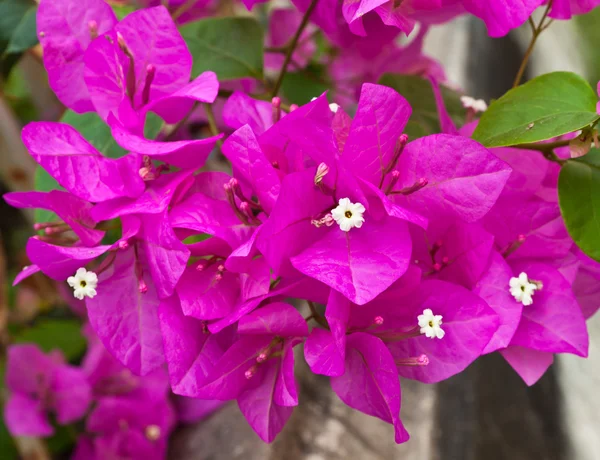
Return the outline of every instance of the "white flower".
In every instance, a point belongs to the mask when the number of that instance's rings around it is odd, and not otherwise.
[[[339,200],[339,205],[331,211],[331,214],[336,223],[340,226],[340,229],[346,232],[350,231],[353,227],[360,228],[364,222],[363,214],[365,211],[365,207],[360,203],[353,203],[347,198],[343,198]]]
[[[532,304],[533,300],[532,296],[539,287],[537,284],[530,281],[526,273],[522,272],[518,277],[512,277],[509,282],[510,294],[513,295],[517,302],[521,302],[524,306],[528,306]]]
[[[418,316],[418,324],[420,328],[420,333],[429,338],[436,338],[441,339],[445,336],[445,331],[441,328],[443,316],[441,315],[434,315],[431,309],[424,309],[423,314]]]
[[[69,285],[74,289],[74,297],[82,301],[84,297],[92,298],[97,295],[96,289],[98,282],[97,276],[93,271],[88,271],[83,267],[78,269],[75,275],[68,278],[67,281]]]
[[[485,101],[481,99],[477,99],[467,96],[461,96],[460,100],[461,100],[463,107],[469,109],[469,108],[476,112],[482,112],[486,111],[488,107]]]

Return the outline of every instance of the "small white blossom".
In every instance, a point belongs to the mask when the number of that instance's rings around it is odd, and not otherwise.
[[[97,295],[96,288],[98,284],[98,279],[96,274],[92,271],[88,271],[83,267],[78,269],[75,275],[68,278],[67,281],[70,287],[74,288],[74,297],[82,301],[86,297],[92,298]]]
[[[512,277],[509,282],[510,293],[516,300],[516,301],[520,302],[525,306],[530,306],[533,302],[533,295],[539,287],[536,283],[531,282],[528,277],[526,273],[522,272],[518,277]]]
[[[462,96],[460,99],[464,108],[471,109],[476,112],[485,112],[488,107],[485,101],[481,99],[477,99],[467,96]]]
[[[420,328],[420,333],[424,335],[429,338],[435,338],[442,339],[445,335],[445,331],[441,328],[443,316],[441,315],[434,315],[431,309],[424,309],[423,314],[418,316],[418,324]]]
[[[360,228],[365,221],[363,215],[365,211],[365,207],[360,203],[353,203],[347,198],[343,198],[339,200],[339,205],[331,211],[331,214],[336,223],[340,226],[340,229],[346,232],[350,231],[353,227]]]

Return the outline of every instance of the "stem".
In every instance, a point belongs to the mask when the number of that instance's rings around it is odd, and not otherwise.
[[[291,60],[293,53],[295,50],[301,35],[308,24],[310,17],[317,6],[318,0],[312,0],[312,1],[303,17],[301,22],[294,36],[287,49],[283,65],[280,72],[278,79],[272,92],[272,97],[278,96],[277,95],[281,86]]]
[[[525,70],[534,48],[538,38],[541,33],[551,24],[552,20],[551,20],[546,24],[544,24],[545,19],[546,19],[554,0],[550,0],[542,17],[536,27],[530,16],[529,23],[532,28],[532,38],[530,43],[526,51],[519,69],[513,84],[513,88],[519,86],[523,77]]]
[[[213,110],[212,109],[212,105],[210,104],[205,104],[205,110],[207,115],[209,127],[211,132],[214,136],[218,136],[219,134]],[[223,143],[221,139],[219,139],[216,143],[219,147],[220,148],[221,148]]]
[[[312,314],[312,318],[320,325],[326,328],[326,329],[330,329],[328,324],[325,318],[317,311],[316,307],[312,301],[307,301],[308,304]]]

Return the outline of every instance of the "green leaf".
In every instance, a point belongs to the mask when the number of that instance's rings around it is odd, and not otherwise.
[[[542,141],[579,130],[597,121],[599,117],[596,112],[597,94],[581,76],[568,72],[555,72],[535,78],[523,85],[511,90],[498,100],[494,101],[483,115],[472,137],[487,147],[500,147]]]
[[[439,116],[432,88],[429,81],[417,76],[393,74],[387,73],[380,78],[379,83],[392,88],[399,92],[410,104],[413,111],[410,119],[404,131],[411,139],[413,139],[440,132]],[[466,113],[460,101],[460,94],[445,87],[441,87],[442,96],[449,114],[458,127],[464,123]]]
[[[24,14],[14,30],[4,54],[21,53],[36,45],[38,42],[36,31],[36,20],[37,6],[31,6]]]
[[[71,110],[67,110],[60,121],[68,124],[73,127],[101,153],[110,158],[118,158],[124,156],[127,152],[116,143],[112,136],[110,128],[96,113],[91,112],[79,114]]]
[[[322,80],[324,74],[323,69],[316,66],[310,66],[306,69],[299,72],[288,72],[285,76],[282,85],[282,91],[288,101],[300,105],[306,104],[313,98],[319,96],[328,89],[328,85]]]
[[[600,199],[600,150],[594,149],[583,157],[567,161],[561,168],[558,187],[561,212],[569,233],[577,245],[589,256],[596,260],[600,261]]]
[[[232,17],[204,19],[187,24],[180,28],[182,34],[193,57],[194,63],[192,73],[194,78],[204,71],[210,70],[214,71],[220,80],[229,80],[247,77],[251,77],[261,80],[263,76],[263,55],[264,35],[263,30],[257,21],[251,18]]]
[[[115,14],[119,21],[123,20],[126,16],[135,11],[136,11],[136,7],[133,5],[119,4],[115,3],[111,3],[111,6]]]
[[[63,190],[56,180],[40,166],[37,166],[35,172],[35,189],[38,191],[48,192],[54,190]],[[58,216],[54,212],[43,209],[35,209],[34,214],[34,218],[35,222],[52,222],[58,220]]]
[[[37,320],[32,326],[23,329],[14,336],[14,343],[35,343],[46,353],[56,349],[60,349],[68,361],[76,361],[82,356],[86,348],[86,341],[81,332],[81,323],[73,319],[56,319],[47,318]]]

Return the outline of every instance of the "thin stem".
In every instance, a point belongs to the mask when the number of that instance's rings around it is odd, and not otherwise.
[[[287,48],[285,58],[278,79],[272,92],[272,97],[277,96],[285,76],[293,54],[295,50],[301,35],[308,24],[310,17],[317,6],[318,0],[312,0],[312,1],[303,17],[301,22],[292,40]]]
[[[312,314],[312,318],[320,325],[326,328],[327,329],[329,329],[329,325],[326,320],[317,310],[315,304],[311,301],[307,301],[308,304]]]
[[[210,130],[213,136],[218,136],[219,134],[214,113],[212,109],[212,105],[210,104],[204,104]],[[221,148],[223,143],[221,139],[219,139],[216,143],[219,147],[220,148]]]
[[[527,66],[528,62],[535,47],[535,45],[539,36],[552,22],[551,19],[546,25],[544,22],[549,12],[553,2],[553,0],[550,0],[542,17],[537,26],[534,23],[530,16],[529,23],[532,28],[532,36],[531,41],[526,51],[519,69],[513,84],[513,88],[517,87],[520,84]]]
[[[179,17],[190,9],[196,2],[196,0],[187,0],[187,1],[174,11],[171,16],[174,21],[176,21]]]

